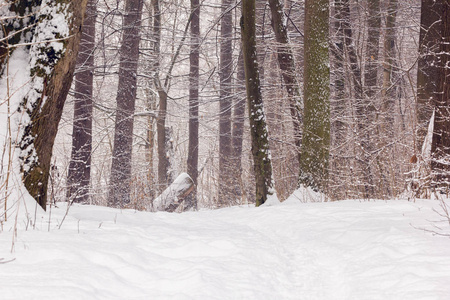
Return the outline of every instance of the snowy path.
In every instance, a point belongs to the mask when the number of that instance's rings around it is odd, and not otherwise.
[[[277,206],[256,208],[236,207],[219,210],[177,214],[122,211],[101,207],[73,206],[61,230],[53,229],[47,233],[46,217],[37,223],[38,230],[19,231],[15,254],[9,253],[11,234],[7,232],[0,233],[0,258],[14,261],[0,265],[0,299],[325,299],[450,299],[450,239],[424,232],[412,226],[431,228],[430,220],[439,218],[431,209],[436,202],[379,201],[373,202],[343,201],[344,202],[306,204],[286,203]],[[52,226],[54,229],[62,218],[65,210],[62,203],[61,208],[53,211]]]

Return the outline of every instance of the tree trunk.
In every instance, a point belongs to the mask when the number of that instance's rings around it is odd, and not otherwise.
[[[272,25],[278,45],[277,46],[277,56],[279,65],[288,96],[291,116],[292,117],[294,133],[294,141],[297,148],[299,162],[300,162],[301,132],[301,127],[302,107],[299,84],[297,80],[294,57],[290,44],[286,24],[287,24],[282,3],[278,0],[269,0],[272,17]]]
[[[163,191],[153,202],[153,211],[166,211],[171,212],[175,211],[182,202],[191,194],[195,187],[192,178],[186,173],[181,173],[168,188]]]
[[[242,163],[241,165],[242,157],[244,127],[245,109],[246,104],[245,89],[245,75],[243,55],[242,52],[238,59],[237,80],[236,88],[238,89],[236,94],[239,95],[233,99],[235,99],[233,114],[232,139],[232,169],[231,167],[232,175],[232,192],[235,198],[242,198]]]
[[[364,87],[364,92],[361,104],[364,110],[361,122],[359,128],[360,139],[363,141],[362,146],[365,155],[363,156],[364,164],[363,174],[366,185],[364,190],[366,199],[375,196],[374,173],[373,168],[368,161],[373,160],[372,153],[376,144],[372,141],[379,139],[379,132],[376,128],[376,120],[375,95],[378,89],[377,81],[378,77],[379,56],[380,46],[381,21],[380,4],[380,0],[370,0],[368,3],[368,16],[367,23],[368,27],[367,50],[366,48],[367,55],[365,64]]]
[[[251,135],[252,151],[254,166],[256,185],[256,206],[263,204],[267,201],[269,197],[275,196],[274,182],[272,172],[272,168],[271,157],[269,148],[268,131],[266,122],[259,78],[256,45],[255,14],[255,0],[243,0],[242,5],[241,30],[246,81],[247,101],[249,109],[249,115]]]
[[[161,19],[160,4],[159,0],[151,0],[151,10],[149,7],[149,20],[148,18],[149,25],[152,29],[148,35],[148,41],[151,41],[152,53],[154,60],[148,62],[149,68],[148,73],[149,77],[153,75],[153,80],[157,82],[159,70],[161,31]],[[146,147],[148,167],[148,185],[150,198],[153,198],[155,194],[155,180],[154,159],[155,137],[155,116],[150,114],[147,118],[148,127],[147,130],[147,142]],[[156,98],[160,99],[149,89],[154,82],[148,82],[148,87],[146,92],[147,96],[147,107],[150,112],[156,111],[157,107]],[[157,86],[155,90],[159,90]]]
[[[187,166],[187,172],[194,182],[194,189],[187,200],[186,207],[188,209],[192,208],[197,210],[197,188],[198,168],[199,134],[199,122],[198,118],[199,114],[199,57],[200,35],[200,5],[199,0],[191,0],[191,40],[189,86],[189,140]]]
[[[378,63],[380,44],[379,46],[380,41],[381,25],[380,0],[368,0],[368,17],[367,21],[368,29],[367,50],[366,48],[367,56],[365,66],[365,75],[364,79],[365,85],[365,91],[367,98],[373,98],[377,90],[378,86],[377,85]],[[371,110],[375,110],[372,103],[371,104]],[[371,103],[373,99],[370,99]]]
[[[27,123],[23,124],[23,132],[18,142],[22,151],[21,156],[21,162],[24,184],[30,194],[45,211],[47,200],[47,190],[52,150],[64,104],[71,85],[76,61],[81,34],[80,29],[83,19],[87,1],[83,0],[63,1],[58,2],[59,10],[54,3],[48,3],[45,11],[40,9],[41,1],[35,0],[33,1],[19,1],[9,7],[19,15],[28,17],[20,19],[9,28],[10,33],[18,30],[25,29],[21,33],[17,33],[7,42],[11,45],[17,43],[31,43],[30,47],[24,50],[31,55],[31,92],[24,98],[19,110],[26,112],[30,119]],[[59,17],[67,23],[68,32],[59,32],[56,26],[52,37],[44,36],[50,39],[64,38],[64,41],[55,41],[51,43],[45,43],[42,39],[42,30],[51,24],[54,17]],[[10,54],[18,48],[7,49],[3,43],[0,56],[8,50]],[[29,18],[29,11],[37,13]],[[0,61],[4,63],[6,57],[1,57]],[[16,29],[16,25],[22,26]]]
[[[438,52],[441,39],[441,16],[443,8],[443,1],[429,0],[422,0],[419,43],[419,54],[417,80],[417,101],[416,108],[417,126],[416,145],[419,153],[426,135],[429,121],[433,111],[433,99],[438,88],[440,72],[437,62],[436,53]]]
[[[329,29],[329,0],[305,0],[304,51],[304,115],[303,119],[304,125],[302,142],[300,172],[299,183],[311,187],[316,190],[325,191],[326,183],[328,176],[328,167],[330,144],[330,128],[329,75],[329,56],[328,51]]]
[[[450,185],[450,97],[450,3],[445,0],[440,0],[442,7],[441,13],[442,19],[441,29],[442,35],[442,39],[440,43],[439,54],[439,77],[438,88],[433,96],[435,111],[434,128],[431,148],[432,158],[431,164],[433,179],[432,186],[437,189],[448,194]]]
[[[125,15],[123,21],[123,29],[122,42],[120,50],[119,80],[116,100],[117,106],[115,124],[114,144],[108,200],[109,205],[115,207],[123,207],[131,202],[130,195],[131,173],[132,144],[133,138],[133,117],[135,109],[135,104],[137,88],[137,73],[139,54],[139,50],[141,19],[143,4],[143,0],[126,0],[125,5]]]
[[[232,40],[233,36],[232,27],[232,13],[231,6],[234,0],[222,0],[222,14],[220,40],[220,63],[219,67],[220,87],[220,108],[219,131],[219,173],[218,202],[219,206],[224,206],[229,205],[229,201],[233,196],[231,192],[231,179],[232,175],[231,168],[231,121],[232,97],[232,69],[233,65],[232,56]]]
[[[166,149],[167,140],[166,139],[166,128],[165,124],[167,108],[167,94],[162,87],[158,87],[159,103],[159,109],[157,121],[157,137],[158,145],[157,149],[158,153],[158,189],[160,193],[165,190],[169,183],[168,181],[169,165],[169,158]]]
[[[75,77],[75,86],[74,115],[72,139],[72,148],[71,159],[69,165],[67,183],[67,200],[82,203],[89,203],[89,193],[91,162],[92,142],[92,116],[94,64],[95,36],[95,25],[97,10],[95,0],[89,0],[87,5],[85,18],[83,24],[79,51],[77,59],[77,71]]]
[[[393,189],[393,180],[389,180],[389,175],[393,176],[393,170],[389,166],[394,158],[392,146],[385,147],[394,136],[394,117],[396,90],[394,78],[396,49],[395,48],[395,33],[396,17],[398,4],[398,0],[390,0],[388,4],[386,23],[386,29],[384,43],[383,79],[383,84],[381,93],[382,99],[382,106],[383,118],[380,131],[379,131],[381,143],[380,147],[385,148],[382,159],[382,161],[377,162],[380,166],[382,194],[383,197],[391,197]]]

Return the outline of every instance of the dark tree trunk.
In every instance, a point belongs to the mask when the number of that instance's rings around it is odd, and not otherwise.
[[[382,157],[382,161],[378,161],[381,175],[381,187],[382,197],[391,197],[393,190],[393,179],[389,179],[389,175],[393,176],[392,169],[389,165],[392,161],[394,159],[392,146],[386,146],[389,140],[393,139],[394,135],[394,116],[396,91],[396,84],[394,81],[394,74],[395,70],[394,66],[396,62],[395,59],[396,54],[395,43],[396,38],[395,33],[396,17],[398,4],[397,0],[390,0],[388,4],[386,22],[386,28],[384,40],[383,80],[383,84],[381,93],[382,97],[382,108],[383,118],[381,121],[379,133],[381,143],[379,147],[384,149]]]
[[[164,87],[159,84],[159,65],[160,51],[161,29],[161,21],[160,0],[153,0],[154,20],[154,48],[156,60],[155,59],[156,83],[158,92],[159,104],[159,108],[157,122],[157,138],[158,168],[158,190],[160,194],[166,189],[169,183],[168,177],[170,163],[166,151],[167,140],[166,139],[166,124],[165,126],[167,107],[167,92]]]
[[[131,165],[133,133],[133,117],[135,109],[135,105],[137,86],[137,73],[139,54],[139,50],[141,19],[143,4],[143,0],[126,0],[125,7],[125,13],[123,21],[123,29],[122,42],[120,50],[119,82],[116,100],[117,104],[115,127],[113,155],[112,161],[108,200],[109,205],[115,207],[123,207],[130,203]]]
[[[299,84],[297,80],[294,57],[290,44],[286,24],[286,20],[282,3],[278,0],[269,0],[272,17],[272,25],[278,45],[277,52],[278,63],[281,70],[283,80],[285,85],[289,100],[290,112],[293,122],[294,136],[294,140],[298,153],[298,159],[300,163],[301,131],[301,119],[302,115],[300,91]]]
[[[73,120],[72,148],[71,159],[69,164],[67,184],[67,197],[68,201],[87,203],[89,202],[89,192],[92,144],[92,106],[94,67],[95,33],[95,25],[97,10],[95,0],[89,0],[87,5],[85,18],[83,23],[82,30],[79,53],[77,59],[77,69],[75,77],[74,122]]]
[[[50,44],[37,44],[33,46],[46,55],[46,61],[40,60],[32,71],[37,78],[41,78],[43,82],[43,90],[33,90],[39,93],[39,97],[34,103],[27,103],[31,99],[24,99],[21,107],[30,117],[30,121],[26,126],[20,144],[23,154],[21,161],[24,184],[30,194],[45,211],[47,202],[47,192],[52,150],[64,104],[72,82],[81,34],[80,28],[82,24],[87,0],[74,0],[72,1],[61,1],[60,5],[67,5],[66,19],[69,30],[69,34],[63,45],[65,52],[51,57],[47,54],[55,51]],[[40,1],[21,1],[15,6],[21,16],[30,11],[39,12]],[[34,34],[34,25],[23,33],[25,40]],[[37,22],[33,18],[25,18],[30,22]],[[44,21],[47,16],[41,15],[40,21]],[[18,40],[9,42],[20,42]],[[2,63],[4,58],[0,58]]]
[[[396,49],[395,45],[396,39],[395,33],[396,17],[398,4],[397,0],[389,0],[386,22],[386,31],[384,41],[384,51],[383,74],[383,87],[382,91],[383,103],[383,108],[387,118],[385,123],[388,128],[388,135],[390,138],[393,130],[393,114],[395,102],[394,98],[395,96],[395,87],[394,76],[395,68],[394,68],[396,56]]]
[[[364,153],[363,157],[364,161],[363,166],[363,180],[365,184],[364,195],[367,199],[375,195],[373,167],[368,162],[373,159],[372,154],[375,147],[373,140],[376,140],[379,132],[376,129],[376,119],[375,96],[378,89],[377,80],[378,82],[378,74],[380,43],[381,23],[380,0],[370,0],[368,3],[368,16],[367,23],[368,27],[367,48],[366,50],[367,54],[365,65],[364,84],[364,92],[361,104],[363,112],[362,119],[359,124],[361,144]]]
[[[305,0],[304,51],[304,99],[303,136],[302,141],[299,183],[317,190],[325,191],[328,175],[330,143],[330,116],[329,83],[330,82],[328,45],[329,39],[329,0]]]
[[[160,193],[166,189],[169,183],[168,180],[169,174],[169,158],[166,149],[167,140],[166,139],[166,126],[165,126],[167,107],[167,94],[162,87],[158,87],[159,105],[159,109],[157,121],[157,137],[158,145],[157,149],[158,155],[158,189]]]
[[[231,168],[231,121],[232,91],[232,69],[233,65],[232,56],[232,40],[233,36],[232,25],[232,13],[231,6],[234,0],[222,0],[222,16],[221,23],[220,46],[220,64],[219,68],[220,86],[220,108],[219,131],[219,181],[218,202],[219,206],[229,205],[229,201],[233,196],[231,192],[231,179],[232,175]]]
[[[364,78],[365,84],[365,93],[368,98],[373,98],[377,90],[378,66],[379,51],[380,47],[379,42],[380,44],[381,23],[380,4],[380,0],[369,0],[368,3],[368,16],[367,20],[368,30],[367,49],[366,50],[367,54],[365,66],[365,74]],[[371,104],[371,110],[373,110],[373,104]],[[373,101],[372,99],[369,101]]]
[[[254,166],[256,185],[256,206],[263,204],[267,201],[269,197],[275,193],[272,169],[271,157],[269,148],[268,133],[263,104],[259,77],[256,47],[255,12],[255,0],[242,0],[242,10],[241,25],[243,52],[246,81],[247,101],[249,109],[249,115],[251,135],[252,151]]]
[[[431,164],[433,176],[433,187],[439,189],[448,194],[450,185],[450,5],[449,1],[444,0],[440,0],[442,7],[441,13],[442,19],[441,29],[442,35],[442,39],[440,43],[439,54],[439,77],[438,88],[434,94],[433,99],[435,109],[434,128],[431,148],[432,156]]]
[[[200,34],[200,5],[199,0],[191,0],[191,37],[190,62],[189,85],[189,140],[187,166],[187,172],[194,182],[194,190],[185,201],[186,209],[190,208],[197,209],[197,189],[199,141],[199,122],[198,118],[199,114],[199,56]]]
[[[416,106],[417,122],[417,127],[416,146],[420,152],[421,147],[426,135],[429,121],[431,117],[433,109],[433,99],[438,88],[440,72],[437,62],[436,53],[438,52],[441,39],[441,16],[443,8],[443,1],[429,0],[422,0],[421,13],[421,21],[419,41],[419,54],[417,80],[417,102]]]

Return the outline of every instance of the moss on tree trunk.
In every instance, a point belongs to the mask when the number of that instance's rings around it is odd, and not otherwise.
[[[31,119],[22,138],[22,147],[32,142],[38,158],[33,162],[28,170],[24,170],[24,181],[26,188],[44,210],[46,209],[47,197],[47,189],[52,151],[54,142],[57,132],[64,104],[72,82],[73,76],[81,33],[80,30],[86,6],[87,0],[62,0],[54,2],[58,4],[66,5],[67,9],[65,14],[69,29],[68,37],[64,42],[64,50],[61,57],[51,57],[50,53],[46,53],[49,65],[45,66],[46,62],[40,61],[40,64],[46,67],[50,67],[51,71],[48,75],[35,69],[35,76],[43,77],[44,86],[38,99],[33,105],[31,111],[27,111]],[[24,5],[31,6],[35,2],[24,2]],[[23,157],[23,163],[26,164],[28,157]],[[26,99],[23,105],[26,106]]]
[[[328,42],[329,34],[329,0],[307,0],[305,3],[305,13],[304,72],[304,114],[303,121],[304,126],[301,151],[300,174],[299,183],[309,186],[317,190],[323,190],[328,174],[328,168],[330,141],[330,107],[329,96],[330,92],[329,83],[330,78],[329,67]]]

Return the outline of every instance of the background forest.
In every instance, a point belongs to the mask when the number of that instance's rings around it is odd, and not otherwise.
[[[24,135],[15,142],[21,147],[21,168],[28,191],[45,208],[47,203],[66,201],[152,210],[188,210],[194,208],[212,208],[251,203],[262,204],[273,195],[283,201],[300,186],[323,192],[322,200],[361,199],[391,199],[397,197],[429,197],[432,191],[446,191],[448,100],[448,42],[448,1],[417,0],[251,1],[220,0],[147,0],[94,0],[80,1],[79,17],[86,8],[83,25],[73,12],[71,27],[64,34],[49,6],[61,13],[61,4],[36,0],[27,4],[23,1],[5,2],[1,6],[3,31],[0,42],[2,80],[6,80],[15,50],[24,47],[35,51],[40,68],[31,66],[33,82],[42,77],[36,102],[28,95],[21,102],[31,121],[23,126]],[[73,81],[66,101],[57,93],[69,88],[75,61],[67,63],[66,73],[55,71],[67,57],[64,51],[78,48],[74,37],[80,40]],[[179,196],[161,206],[161,199],[154,201],[178,177]],[[29,13],[30,6],[42,7],[37,17]],[[31,36],[38,36],[42,26],[41,40],[25,40]],[[62,40],[61,55],[53,44]],[[71,78],[54,79],[62,73]],[[53,36],[49,36],[45,28],[52,28]]]

